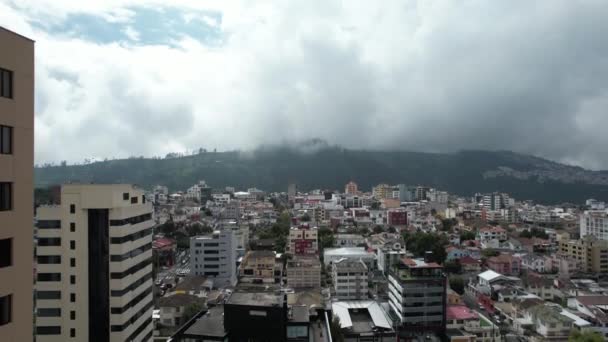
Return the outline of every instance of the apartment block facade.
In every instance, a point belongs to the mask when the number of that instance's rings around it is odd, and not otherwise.
[[[289,234],[286,249],[286,253],[298,256],[311,256],[318,255],[319,251],[318,246],[318,230],[315,226],[314,228],[303,227],[301,228],[291,228]]]
[[[579,240],[570,240],[560,241],[559,247],[560,255],[566,258],[575,260],[583,268],[579,271],[590,273],[603,273],[608,272],[608,241],[604,240],[600,240],[592,236],[587,236]]]
[[[130,185],[65,185],[61,187],[60,203],[50,206],[39,207],[37,213],[38,236],[37,240],[36,325],[36,340],[41,342],[64,341],[149,341],[152,335],[153,286],[152,275],[152,245],[153,209],[151,203],[147,202],[143,191]]]
[[[419,259],[404,258],[390,269],[388,278],[389,286],[389,304],[391,309],[401,321],[402,333],[413,335],[429,332],[441,333],[445,331],[446,325],[446,279],[441,266],[435,263],[428,263]]]
[[[286,278],[288,286],[294,288],[319,288],[321,284],[321,263],[317,257],[296,257],[296,258],[287,262],[286,269]]]
[[[608,210],[591,210],[583,212],[580,216],[580,234],[581,238],[588,236],[592,236],[598,239],[603,240],[608,240]]]
[[[334,296],[340,300],[359,300],[368,299],[368,269],[365,263],[360,260],[352,260],[344,259],[332,264],[332,276],[334,284]]]
[[[236,284],[236,267],[237,251],[236,253],[237,242],[234,233],[229,230],[216,231],[209,235],[192,237],[190,240],[190,272],[196,275],[207,277],[214,280],[214,287],[232,286]]]
[[[0,340],[10,342],[33,341],[33,301],[32,297],[33,285],[33,231],[32,227],[33,205],[33,153],[34,131],[34,41],[0,27],[0,217]]]

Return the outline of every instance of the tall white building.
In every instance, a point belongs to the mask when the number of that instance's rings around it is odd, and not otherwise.
[[[234,233],[230,230],[225,230],[221,231],[216,231],[209,235],[193,237],[190,240],[190,264],[191,262],[190,272],[196,275],[204,276],[214,280],[214,287],[232,286],[236,284],[236,263],[237,253],[236,249],[237,243]]]
[[[593,236],[601,240],[608,240],[608,210],[590,210],[583,212],[580,216],[580,236],[583,237],[588,235]]]
[[[60,204],[38,208],[37,217],[38,237],[37,241],[36,324],[36,341],[149,341],[152,336],[153,285],[152,278],[152,244],[153,206],[145,200],[144,192],[130,185],[64,185],[61,189]]]

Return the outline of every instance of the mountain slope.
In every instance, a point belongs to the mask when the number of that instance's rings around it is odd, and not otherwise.
[[[251,152],[208,152],[190,156],[165,159],[132,159],[114,160],[82,165],[42,167],[35,169],[35,180],[37,187],[68,182],[133,183],[146,187],[158,184],[168,185],[171,190],[184,190],[202,178],[215,187],[234,186],[240,189],[254,186],[269,191],[286,191],[288,182],[295,182],[304,190],[316,188],[341,189],[348,180],[356,181],[361,189],[368,190],[374,185],[381,183],[425,184],[462,195],[470,195],[476,192],[504,191],[510,193],[518,199],[530,199],[547,203],[570,202],[579,203],[591,197],[608,201],[608,171],[590,171],[512,152],[466,151],[450,154],[441,154],[395,151],[366,151],[327,147],[305,151],[286,147],[282,148],[261,148]]]

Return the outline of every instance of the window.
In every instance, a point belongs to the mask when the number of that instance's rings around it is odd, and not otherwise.
[[[123,200],[129,200],[130,195],[128,194],[130,193],[123,193]]]
[[[61,264],[61,256],[59,255],[56,255],[52,256],[38,256],[37,259],[37,263],[40,264]]]
[[[12,320],[12,295],[8,295],[6,296],[0,297],[0,326],[10,323]]]
[[[59,326],[37,326],[36,329],[36,334],[39,335],[60,335],[61,333],[61,327]]]
[[[75,284],[76,280],[76,279],[75,275],[70,275],[70,284]]]
[[[3,69],[0,68],[0,97],[11,98],[13,98],[13,72],[9,70]]]
[[[76,248],[76,244],[75,240],[70,240],[70,249],[74,250]]]
[[[0,124],[0,154],[11,154],[13,153],[12,149],[13,141],[13,128],[8,126],[1,126]]]
[[[74,293],[70,293],[70,302],[75,302],[76,300],[76,294]]]
[[[76,312],[74,311],[70,311],[70,320],[75,320],[76,318]]]
[[[12,265],[12,239],[8,238],[10,239],[1,239],[0,242],[0,268],[7,267]]]
[[[74,337],[76,336],[76,332],[75,328],[71,328],[70,331],[70,337]]]
[[[70,225],[70,232],[75,232],[76,226],[74,222],[71,222]]]
[[[61,315],[61,309],[59,308],[38,308],[37,311],[37,316],[40,317],[60,317]]]
[[[76,209],[75,208],[75,204],[70,204],[70,212],[71,214],[75,214]]]
[[[76,259],[74,258],[70,258],[70,267],[75,267],[76,265]]]
[[[1,182],[0,185],[0,211],[7,211],[12,210],[12,183],[6,182]]]
[[[39,220],[36,225],[37,228],[42,229],[60,229],[61,227],[61,221],[59,220]]]
[[[42,282],[44,282],[49,281],[47,282],[61,281],[61,273],[38,273],[37,276],[37,281]]]
[[[36,294],[36,298],[39,300],[57,300],[61,299],[61,292],[59,291],[37,291]]]
[[[61,238],[38,238],[38,246],[60,246],[61,244]]]
[[[131,200],[131,204],[137,204],[138,202],[138,197],[132,197]]]
[[[146,199],[145,195],[142,195],[142,203],[145,204],[146,203]]]

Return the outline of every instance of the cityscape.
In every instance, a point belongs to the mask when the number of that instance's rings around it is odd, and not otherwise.
[[[606,124],[608,40],[602,30],[608,7],[602,3],[542,2],[532,5],[471,1],[462,4],[407,0],[383,4],[339,2],[214,2],[137,0],[105,1],[0,0],[0,342],[203,342],[608,342],[608,167]]]

